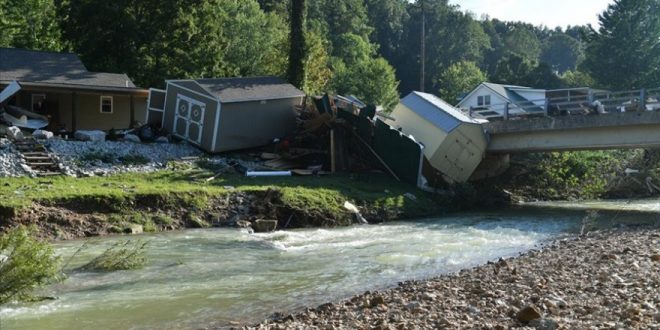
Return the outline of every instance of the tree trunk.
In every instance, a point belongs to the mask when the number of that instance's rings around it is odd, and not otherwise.
[[[290,25],[290,43],[289,60],[287,76],[290,83],[299,88],[303,88],[304,76],[304,64],[305,50],[304,29],[303,31],[304,23],[305,0],[291,0]]]

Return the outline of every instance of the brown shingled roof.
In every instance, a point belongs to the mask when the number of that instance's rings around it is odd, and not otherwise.
[[[129,77],[125,74],[89,72],[76,54],[27,50],[14,48],[0,48],[0,82],[8,82],[13,81],[62,85],[72,85],[94,87],[124,88],[135,89],[136,87]]]
[[[218,97],[222,103],[226,103],[261,100],[278,99],[297,97],[302,97],[306,95],[294,86],[277,77],[245,77],[241,78],[202,79],[194,80],[210,93]]]

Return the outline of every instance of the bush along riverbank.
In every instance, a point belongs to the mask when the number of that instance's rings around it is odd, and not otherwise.
[[[622,228],[589,233],[585,236],[562,239],[539,250],[530,251],[515,258],[503,259],[457,273],[423,281],[401,282],[397,288],[375,292],[368,292],[340,302],[329,303],[294,314],[283,315],[243,329],[510,329],[514,328],[539,329],[660,329],[660,229],[656,227]]]
[[[58,177],[45,179],[31,178],[5,178],[0,188],[0,227],[4,230],[19,225],[36,225],[39,237],[51,239],[68,239],[110,234],[150,232],[188,228],[200,228],[224,226],[256,226],[257,220],[276,220],[278,229],[309,227],[330,227],[350,225],[357,217],[343,205],[348,202],[356,206],[364,218],[371,223],[439,215],[445,212],[456,210],[454,200],[461,198],[453,195],[434,196],[419,191],[414,187],[399,183],[381,174],[372,174],[361,178],[349,176],[262,178],[245,178],[231,173],[207,182],[212,173],[197,169],[167,170],[146,174],[123,174],[111,176],[82,178]]]
[[[506,191],[516,201],[582,200],[606,198],[613,199],[648,198],[660,194],[660,151],[635,149],[635,150],[585,151],[515,155],[511,157],[511,166],[503,175],[479,182],[474,183],[474,189],[479,191],[488,190]]]

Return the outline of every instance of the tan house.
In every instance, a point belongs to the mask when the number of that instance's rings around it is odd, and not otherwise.
[[[83,129],[96,129],[107,130],[113,128],[121,129],[130,127],[135,121],[143,121],[146,114],[147,90],[136,87],[126,74],[89,72],[76,54],[38,51],[11,48],[0,48],[0,91],[13,81],[17,81],[22,88],[9,100],[8,104],[49,116],[50,120],[49,129],[72,131]]]

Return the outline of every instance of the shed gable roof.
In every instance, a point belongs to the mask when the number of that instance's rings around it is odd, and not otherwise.
[[[213,95],[217,96],[222,103],[228,103],[248,101],[254,101],[302,97],[306,94],[292,85],[277,77],[245,77],[241,78],[200,79],[194,81]]]
[[[446,102],[432,94],[417,92],[413,92],[402,99],[401,103],[411,110],[437,127],[446,132],[451,132],[462,123],[477,124],[477,122]]]
[[[21,82],[98,87],[127,88],[137,88],[128,76],[124,74],[89,72],[76,54],[39,51],[11,48],[0,48],[0,81],[4,82],[17,81]]]

